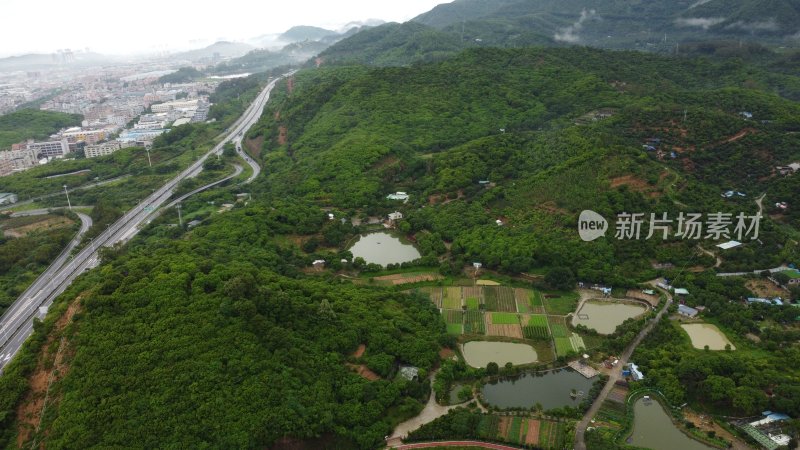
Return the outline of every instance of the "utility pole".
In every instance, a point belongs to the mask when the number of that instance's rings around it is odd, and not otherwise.
[[[183,227],[181,211],[181,204],[179,203],[177,204],[177,208],[179,219],[179,224],[181,228]]]
[[[67,184],[63,185],[65,192],[66,197],[68,204],[69,210],[72,211],[71,203],[68,195]]]
[[[149,146],[145,146],[145,150],[146,149],[149,166],[151,168],[152,168],[152,164],[149,151],[150,149],[150,147]]]

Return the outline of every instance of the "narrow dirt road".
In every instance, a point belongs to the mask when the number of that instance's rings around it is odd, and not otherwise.
[[[442,406],[437,403],[435,397],[435,393],[432,388],[427,404],[420,414],[406,421],[399,424],[387,440],[387,447],[398,447],[402,445],[402,439],[406,437],[409,433],[438,418],[445,415],[451,410],[460,405],[448,406]],[[430,379],[432,385],[436,373],[432,373]]]

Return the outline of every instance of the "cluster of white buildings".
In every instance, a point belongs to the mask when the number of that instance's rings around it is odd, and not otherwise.
[[[158,77],[171,71],[143,71],[135,67],[105,68],[99,71],[88,73],[66,67],[62,70],[48,71],[45,77],[40,73],[28,73],[0,74],[0,114],[11,111],[18,104],[41,97],[41,91],[59,89],[59,93],[41,104],[40,109],[68,113],[81,114],[85,117],[80,127],[64,129],[42,142],[29,141],[16,144],[9,150],[0,151],[0,176],[16,173],[53,160],[67,157],[74,152],[82,150],[87,158],[109,155],[122,148],[133,146],[148,147],[155,138],[174,127],[189,123],[206,121],[210,106],[208,94],[215,91],[221,80],[208,80],[177,84],[157,84]]]

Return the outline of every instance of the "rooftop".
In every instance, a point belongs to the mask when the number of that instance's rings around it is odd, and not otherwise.
[[[743,244],[740,242],[733,240],[732,240],[727,242],[716,245],[721,249],[726,250],[737,247]]]

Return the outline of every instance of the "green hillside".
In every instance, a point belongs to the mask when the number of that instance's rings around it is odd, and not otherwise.
[[[7,150],[15,143],[21,142],[27,139],[34,139],[38,140],[45,139],[62,128],[80,125],[83,118],[79,115],[29,109],[24,109],[15,112],[0,116],[0,150]]]
[[[341,64],[366,64],[379,66],[392,65],[406,65],[415,62],[441,60],[458,52],[463,46],[457,36],[434,29],[434,28],[412,22],[408,22],[403,24],[391,23],[363,30],[335,44],[319,55],[326,63]]]
[[[781,98],[770,74],[745,65],[583,49],[472,50],[441,63],[407,68],[316,70],[299,74],[292,96],[271,104],[260,129],[251,132],[251,138],[265,137],[261,154],[270,173],[262,185],[274,198],[299,197],[320,205],[357,211],[390,211],[382,197],[395,190],[411,191],[416,201],[407,211],[411,232],[433,232],[452,242],[455,261],[481,260],[488,267],[517,272],[562,265],[571,267],[580,277],[613,283],[651,275],[649,260],[653,255],[681,264],[694,254],[684,241],[661,247],[652,241],[635,245],[614,240],[585,244],[578,241],[573,229],[577,213],[588,207],[608,215],[635,209],[665,211],[691,210],[753,210],[753,203],[742,205],[721,201],[719,191],[734,188],[758,192],[787,181],[777,178],[762,178],[775,165],[798,159],[798,104]],[[663,162],[641,149],[645,138],[660,135],[667,157]],[[760,253],[761,263],[779,262],[787,254],[778,233],[764,243],[775,248],[772,258]],[[603,108],[614,111],[613,118],[585,122],[585,117]],[[744,106],[770,123],[743,120],[739,113]],[[767,159],[747,142],[773,142]],[[439,207],[418,209],[430,199],[462,199]],[[506,216],[515,226],[498,228],[493,220]],[[725,141],[751,127],[759,131],[730,142]],[[758,90],[738,87],[751,81],[756,69]],[[492,180],[498,187],[487,190],[478,185],[478,180]],[[670,159],[670,151],[694,147],[694,152],[683,152]],[[603,269],[608,263],[621,268],[612,274]],[[280,129],[286,130],[286,144],[279,143]]]

